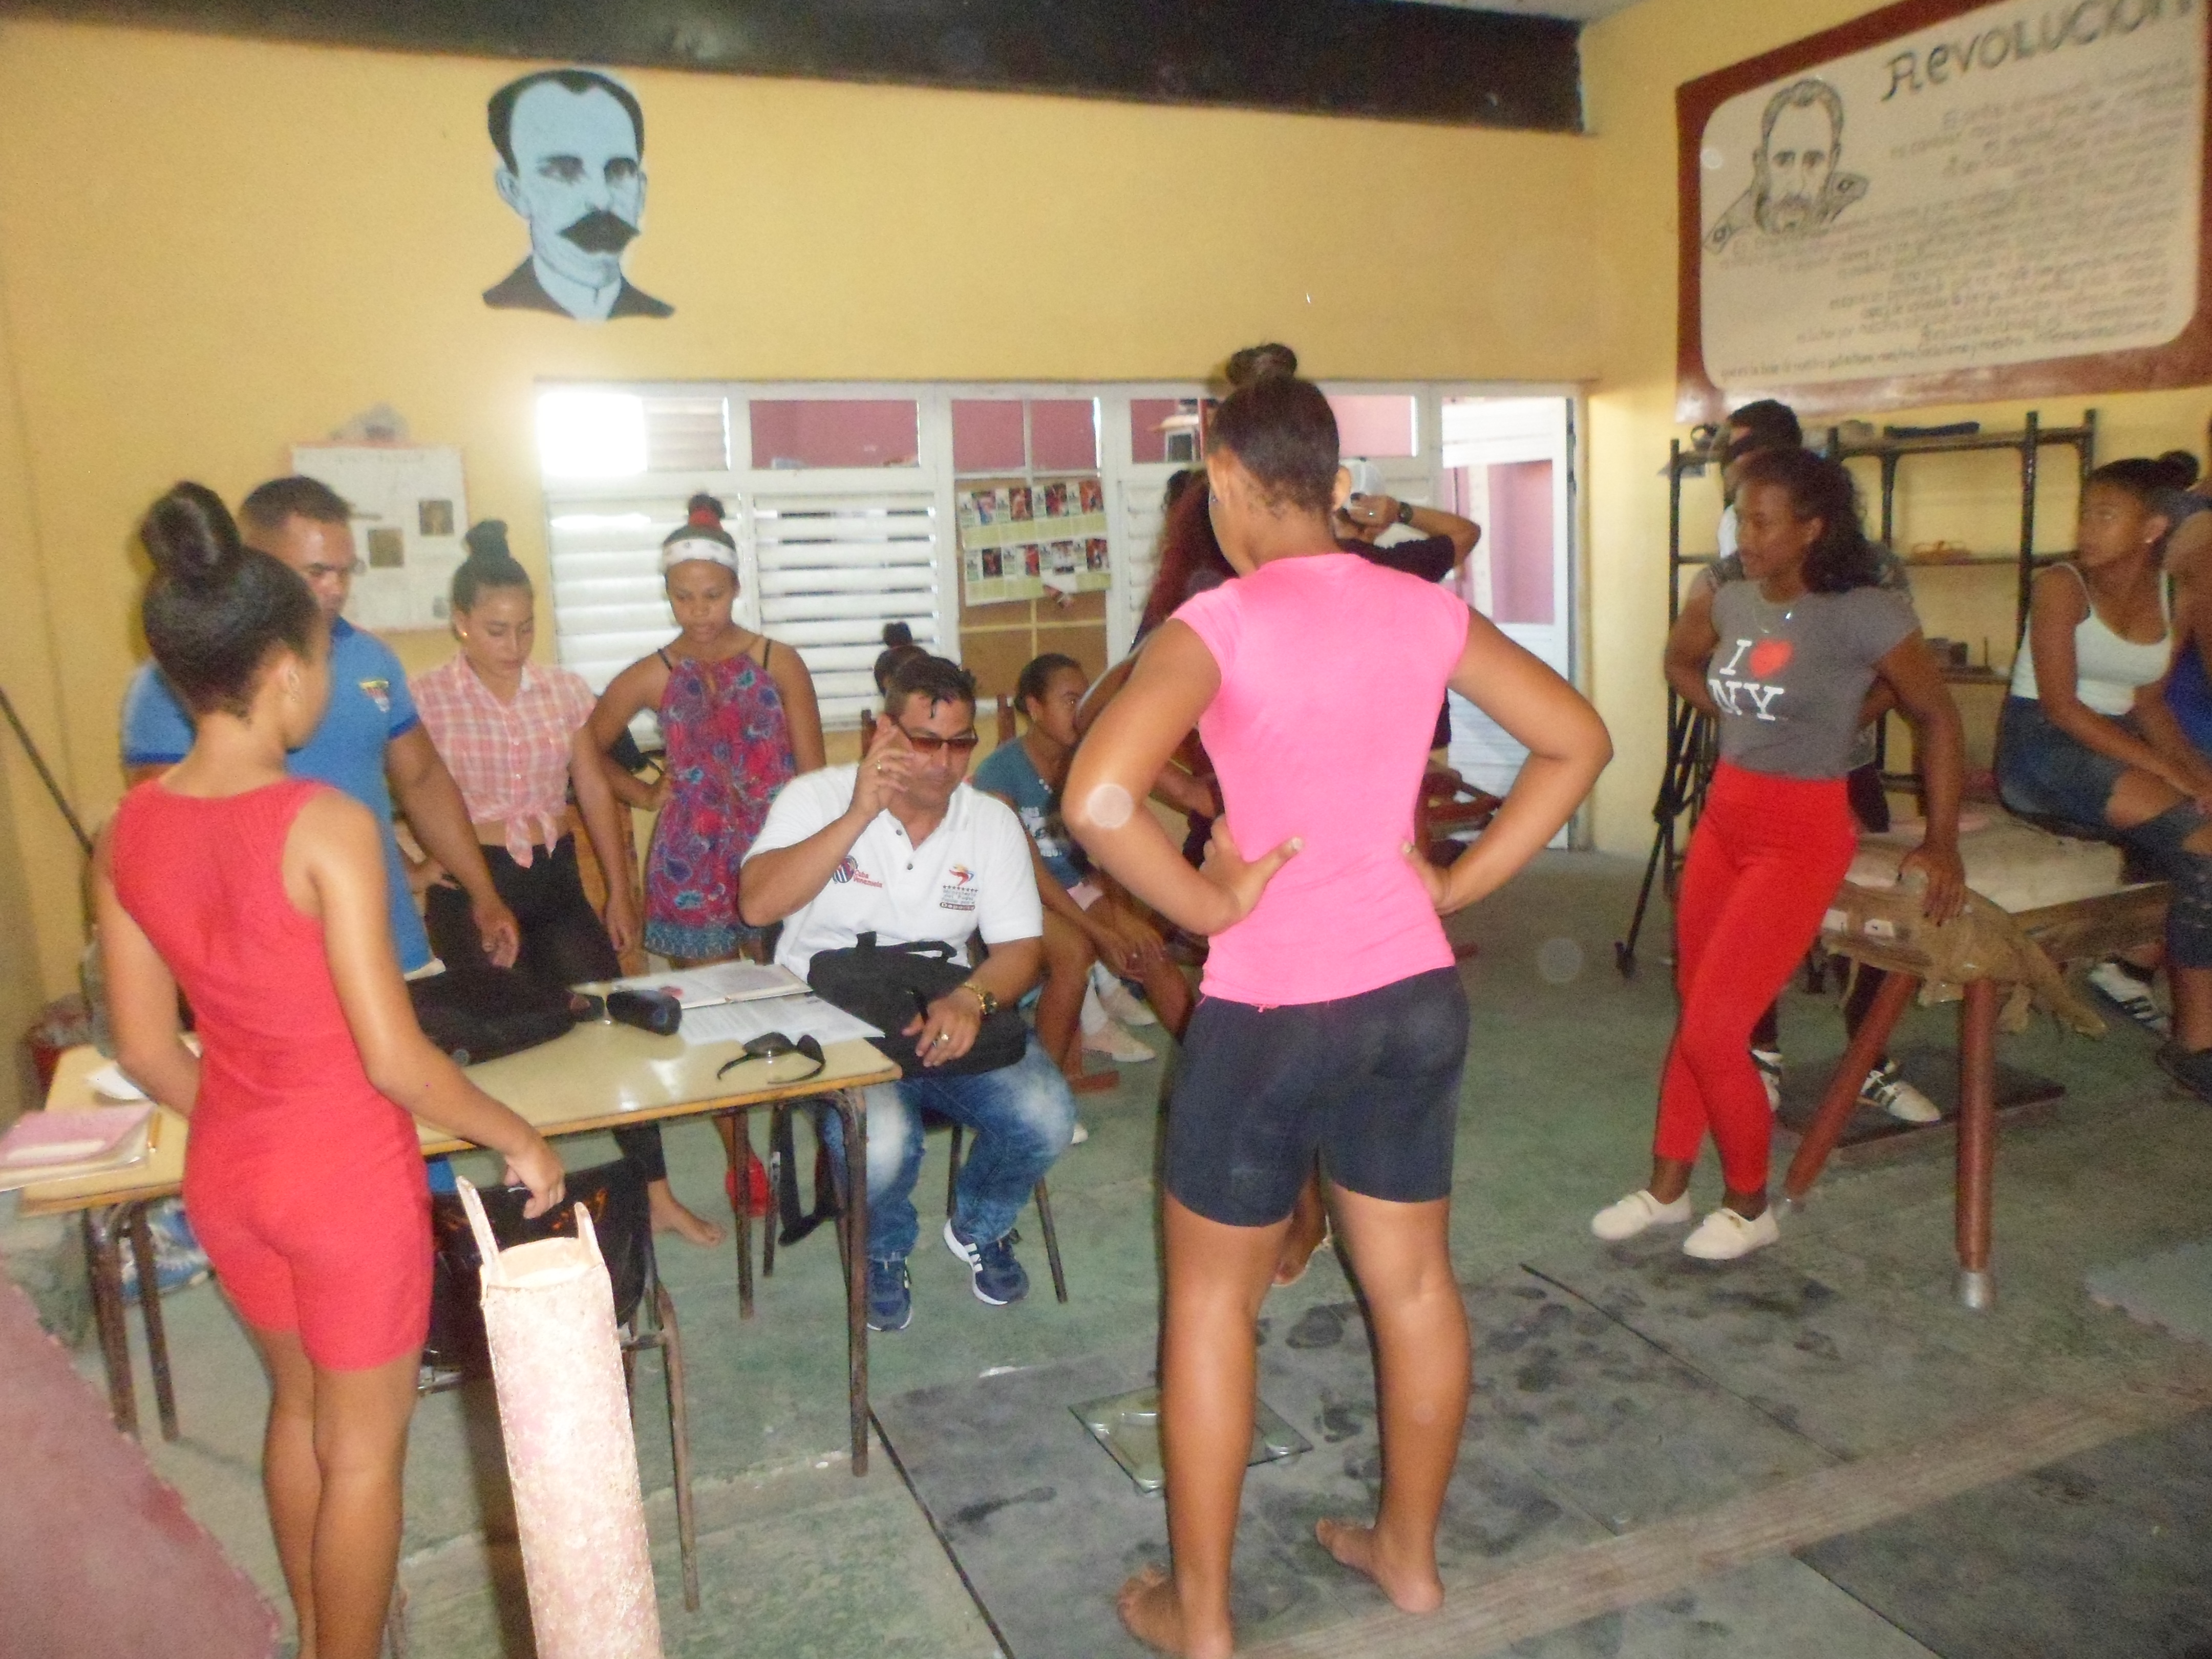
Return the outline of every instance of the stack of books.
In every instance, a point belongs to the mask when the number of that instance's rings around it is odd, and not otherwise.
[[[24,1115],[0,1140],[0,1192],[52,1182],[109,1172],[141,1162],[149,1156],[155,1109],[149,1103],[98,1108],[82,1111],[33,1111]]]

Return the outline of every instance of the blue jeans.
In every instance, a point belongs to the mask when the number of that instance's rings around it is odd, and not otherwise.
[[[963,1236],[977,1243],[993,1243],[1009,1232],[1032,1189],[1070,1143],[1076,1116],[1076,1105],[1062,1074],[1031,1034],[1021,1061],[988,1073],[944,1078],[919,1075],[865,1090],[867,1111],[868,1258],[878,1261],[902,1261],[912,1252],[920,1230],[912,1194],[923,1161],[925,1112],[963,1124],[973,1135],[957,1180],[954,1218]],[[842,1121],[831,1113],[824,1125],[842,1159]]]

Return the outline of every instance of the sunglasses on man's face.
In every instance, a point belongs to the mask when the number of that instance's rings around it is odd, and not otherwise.
[[[795,1041],[781,1032],[772,1031],[746,1042],[740,1055],[724,1063],[716,1073],[717,1080],[736,1067],[754,1060],[769,1061],[794,1052],[813,1061],[812,1070],[788,1077],[779,1077],[772,1080],[778,1084],[805,1080],[821,1073],[827,1064],[820,1042],[812,1035],[802,1035]]]
[[[948,749],[958,755],[966,755],[980,745],[980,735],[972,729],[950,738],[928,732],[916,732],[901,726],[897,728],[918,753],[932,756]]]

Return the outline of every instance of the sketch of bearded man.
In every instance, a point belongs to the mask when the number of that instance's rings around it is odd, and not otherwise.
[[[1711,254],[1721,254],[1747,232],[1768,238],[1799,238],[1822,228],[1869,192],[1867,178],[1839,170],[1844,118],[1841,97],[1832,86],[1814,78],[1793,82],[1775,94],[1764,112],[1752,185],[1731,204],[1706,234],[1704,246]]]

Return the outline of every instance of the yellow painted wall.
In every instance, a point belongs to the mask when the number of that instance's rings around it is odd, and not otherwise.
[[[629,261],[633,279],[678,307],[673,319],[587,327],[556,317],[487,311],[477,296],[523,255],[522,227],[495,197],[483,102],[519,66],[15,21],[0,25],[0,152],[27,163],[0,169],[0,288],[15,351],[0,369],[0,550],[11,599],[0,609],[0,669],[36,708],[82,806],[97,817],[119,793],[114,715],[137,651],[131,619],[143,568],[130,546],[137,514],[177,477],[197,477],[233,497],[366,406],[391,402],[421,440],[465,447],[471,513],[508,519],[524,561],[544,569],[532,398],[541,378],[1102,380],[1197,377],[1237,344],[1285,337],[1325,376],[1575,379],[1598,368],[1580,295],[1559,280],[1556,247],[1581,241],[1587,143],[1565,137],[665,73],[630,75],[647,111],[647,228]],[[16,827],[27,848],[40,979],[64,986],[80,927],[70,863],[21,776],[7,774]],[[438,659],[441,641],[398,641],[411,666]],[[40,605],[52,603],[60,650],[46,647]],[[12,448],[6,405],[20,402],[22,440]]]
[[[1667,442],[1687,430],[1674,422],[1676,167],[1674,93],[1680,84],[1876,9],[1856,0],[1769,0],[1758,6],[1719,7],[1708,0],[1646,0],[1583,33],[1584,99],[1593,139],[1591,211],[1601,247],[1589,291],[1604,365],[1589,406],[1590,660],[1593,691],[1613,732],[1618,757],[1597,791],[1595,830],[1600,847],[1626,853],[1649,848],[1665,738],[1665,694],[1657,668],[1666,623]],[[1989,429],[2017,427],[2027,408],[2040,409],[2046,424],[2073,424],[2085,406],[2098,410],[2100,459],[2186,447],[2202,455],[2212,395],[2200,390],[1880,412],[1876,420],[1916,423],[1977,418]],[[2018,495],[2014,474],[2000,456],[1911,461],[1900,493],[1899,544],[1946,538],[1996,551],[2017,544]],[[2007,572],[1917,574],[1914,588],[1929,633],[1990,641],[1999,664],[2010,661],[2012,599]],[[1714,483],[1686,486],[1686,549],[1711,551],[1719,502]],[[2059,479],[2043,493],[2039,541],[2046,549],[2071,545],[2072,484]],[[1990,695],[1976,688],[1959,696],[1972,732],[1994,719]],[[2070,458],[2052,450],[2045,464],[2066,471]]]
[[[635,282],[678,307],[674,319],[585,327],[558,318],[486,311],[477,296],[522,257],[522,228],[494,197],[483,101],[517,66],[45,23],[0,23],[0,154],[38,161],[0,171],[0,675],[92,817],[118,793],[114,711],[136,656],[134,520],[174,477],[197,476],[234,496],[366,406],[392,403],[422,440],[464,447],[472,512],[508,519],[525,562],[544,569],[532,397],[541,379],[1118,379],[1194,377],[1239,343],[1286,337],[1320,376],[1590,383],[1587,662],[1620,755],[1596,798],[1599,845],[1623,852],[1645,846],[1663,734],[1664,459],[1674,404],[1674,88],[1684,81],[1870,9],[1852,0],[1776,0],[1758,8],[1649,0],[1584,33],[1588,138],[667,73],[632,75],[647,113],[648,228],[630,259]],[[64,988],[82,935],[73,850],[12,754],[4,806],[17,842],[32,927],[0,928],[0,1020],[15,1021],[9,984]],[[2106,456],[2196,444],[2207,398],[2179,393],[2100,398]],[[1914,500],[1905,532],[1949,533],[1981,486],[1961,476]],[[421,635],[395,642],[418,668],[447,647]],[[2017,406],[1970,410],[1991,423],[2016,419]]]

